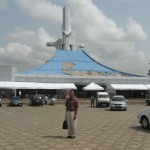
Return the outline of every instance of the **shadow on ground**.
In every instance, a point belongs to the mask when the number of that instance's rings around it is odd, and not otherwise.
[[[61,139],[66,139],[66,137],[57,135],[49,135],[45,136],[41,136],[44,138],[48,138]]]
[[[131,127],[130,128],[137,131],[147,132],[145,133],[150,133],[150,129],[144,129],[140,126],[133,126]]]

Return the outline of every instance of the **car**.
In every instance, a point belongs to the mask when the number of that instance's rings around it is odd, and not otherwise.
[[[109,107],[110,102],[110,98],[108,92],[97,92],[96,101],[96,107],[99,107],[105,105],[105,106]]]
[[[141,123],[142,128],[146,129],[150,129],[150,108],[146,108],[142,110],[138,113],[138,117],[137,115],[140,125]]]
[[[43,106],[43,100],[44,102],[43,96],[39,95],[35,95],[31,97],[30,101],[30,105],[33,106]]]
[[[127,102],[126,104],[127,101],[123,95],[116,95],[112,97],[109,107],[110,110],[122,110],[126,111],[127,109]]]
[[[20,96],[12,96],[9,100],[9,106],[22,106],[23,104],[22,100]]]
[[[144,109],[139,112],[137,118],[138,116],[138,120],[142,127],[142,128],[146,129],[150,129],[150,108],[146,108]]]
[[[149,106],[150,104],[150,98],[149,98],[145,100],[147,101],[146,102],[147,106]]]

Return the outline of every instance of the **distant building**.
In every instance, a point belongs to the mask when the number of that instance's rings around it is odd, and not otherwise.
[[[76,50],[77,47],[85,47],[81,44],[77,45],[73,37],[72,36],[70,20],[70,9],[67,7],[63,7],[63,17],[62,34],[62,38],[61,38],[54,42],[47,42],[46,45],[49,46],[54,46],[57,50],[54,56],[44,64],[40,67],[24,72],[20,72],[15,75],[15,81],[27,82],[58,83],[74,83],[77,87],[77,95],[79,96],[83,95],[82,88],[88,84],[94,82],[104,87],[104,89],[110,93],[111,95],[116,94],[122,94],[122,92],[129,97],[135,96],[140,97],[141,91],[144,96],[148,94],[149,88],[144,86],[143,84],[150,84],[150,81],[148,77],[144,77],[119,71],[108,67],[98,62],[91,57],[84,51]],[[126,85],[125,88],[122,88],[121,84]],[[114,85],[119,84],[119,87]]]
[[[105,91],[108,91],[111,96],[115,94],[120,94],[126,97],[137,97],[137,98],[141,97],[143,98],[149,95],[150,85],[150,78],[123,72],[118,70],[113,69],[102,64],[98,62],[88,55],[85,51],[81,50],[76,50],[76,47],[85,47],[82,45],[77,45],[73,37],[72,37],[70,21],[70,11],[68,7],[63,8],[63,20],[62,33],[63,37],[55,42],[47,42],[46,46],[54,46],[58,49],[53,57],[40,67],[30,70],[16,73],[15,67],[9,68],[5,67],[0,69],[1,81],[9,81],[24,82],[47,83],[74,83],[77,87],[77,96],[81,97],[90,96],[89,92],[85,93],[82,89],[83,87],[92,82],[96,83],[103,87],[104,87]]]
[[[0,81],[14,81],[15,79],[15,75],[17,72],[17,68],[13,66],[0,66]]]

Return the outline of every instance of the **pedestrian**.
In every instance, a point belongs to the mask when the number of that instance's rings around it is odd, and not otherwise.
[[[75,97],[74,92],[73,90],[70,90],[69,94],[69,98],[66,99],[66,104],[65,102],[66,109],[66,113],[65,117],[67,121],[68,127],[68,134],[67,138],[74,139],[76,135],[76,128],[77,120],[78,108],[79,106],[78,101]]]
[[[22,97],[22,93],[20,89],[18,93],[20,97]]]
[[[48,96],[46,94],[44,98],[45,105],[49,104],[48,103]]]
[[[95,102],[95,97],[93,96],[91,96],[91,107],[93,107]]]
[[[5,92],[6,91],[2,90],[2,98],[4,98],[5,94]]]

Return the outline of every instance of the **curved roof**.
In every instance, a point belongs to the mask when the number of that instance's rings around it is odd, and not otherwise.
[[[136,75],[130,74],[118,71],[103,65],[91,58],[88,54],[83,51],[79,50],[80,51],[67,51],[57,50],[54,56],[44,64],[41,66],[37,68],[28,71],[22,72],[17,73],[20,74],[27,74],[25,75],[32,74],[37,75],[41,74],[48,75],[79,75],[77,76],[86,75],[92,75],[90,76],[97,75],[113,75],[134,76],[138,76]]]

